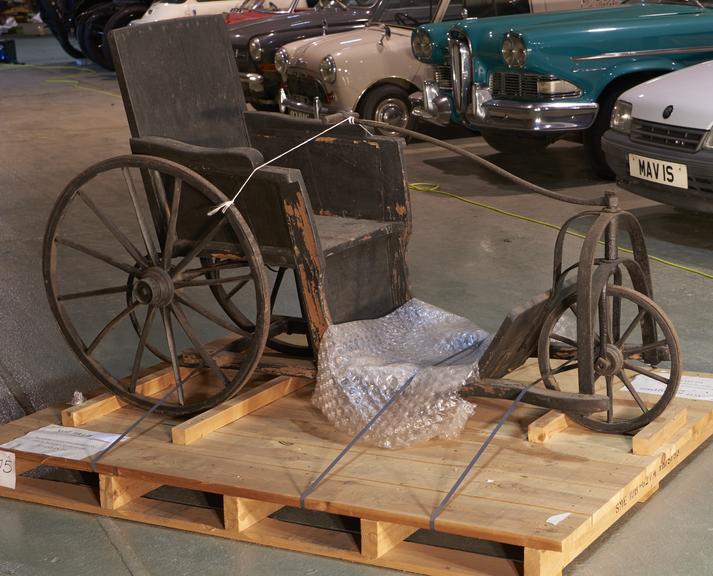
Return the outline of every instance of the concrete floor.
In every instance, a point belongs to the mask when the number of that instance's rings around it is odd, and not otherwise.
[[[56,196],[73,175],[98,160],[128,152],[128,130],[114,75],[67,60],[51,38],[17,39],[18,54],[25,67],[0,67],[0,202],[0,285],[4,306],[0,307],[0,423],[53,403],[67,401],[73,390],[95,387],[63,341],[47,306],[41,271],[41,244],[45,223]],[[377,575],[388,571],[261,547],[2,500],[0,506],[0,575],[133,575],[194,574]],[[411,282],[415,296],[472,319],[483,327],[493,331],[510,308],[549,287],[554,230],[432,193],[412,192],[414,231],[409,251]],[[638,505],[564,572],[570,576],[621,574],[632,576],[713,574],[713,499],[709,495],[708,479],[713,475],[713,448],[709,443],[665,481],[663,488],[645,505]],[[409,181],[438,183],[443,190],[492,207],[558,224],[578,209],[530,194],[460,159],[429,146],[416,143],[406,150]],[[654,262],[653,275],[656,297],[672,318],[682,339],[686,369],[713,372],[713,280]],[[680,212],[621,192],[622,205],[641,218],[651,254],[711,274],[713,269],[713,218]],[[496,154],[478,137],[460,139],[460,143],[532,181],[582,197],[599,195],[610,185],[591,178],[580,146],[561,142],[541,154],[516,159]],[[575,239],[567,253],[573,258],[579,243]]]

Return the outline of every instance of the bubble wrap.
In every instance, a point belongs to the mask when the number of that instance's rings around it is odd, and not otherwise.
[[[468,320],[413,298],[390,314],[379,319],[357,321],[329,326],[320,345],[317,382],[312,401],[338,430],[351,434],[357,434],[411,376],[416,375],[400,397],[374,424],[363,438],[365,442],[385,448],[401,448],[436,437],[452,438],[460,434],[475,407],[457,394],[469,375],[477,369],[476,364],[490,340],[490,335]]]

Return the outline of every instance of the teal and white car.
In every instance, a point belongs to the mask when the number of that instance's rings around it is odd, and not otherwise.
[[[579,138],[585,143],[597,173],[612,176],[601,147],[601,137],[607,129],[615,102],[624,91],[651,78],[713,58],[713,1],[659,0],[645,3],[629,2],[615,7],[460,21],[450,26],[422,26],[413,33],[412,44],[415,56],[425,63],[450,63],[453,87],[452,97],[426,87],[421,115],[442,122],[449,119],[480,130],[486,140],[499,151],[522,152],[544,147],[562,137]]]

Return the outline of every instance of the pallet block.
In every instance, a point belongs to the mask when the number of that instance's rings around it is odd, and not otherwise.
[[[638,502],[645,501],[660,488],[661,481],[713,433],[713,402],[675,399],[665,416],[632,437],[594,434],[541,409],[519,405],[436,523],[436,531],[522,547],[523,562],[408,541],[415,530],[428,529],[430,514],[509,405],[506,401],[478,399],[476,411],[458,440],[434,441],[406,449],[393,451],[357,445],[305,501],[307,509],[358,518],[361,531],[356,535],[313,526],[295,525],[271,516],[283,506],[299,507],[301,493],[350,439],[334,430],[310,402],[311,386],[289,380],[278,381],[277,399],[254,411],[229,405],[225,423],[219,412],[205,417],[221,424],[203,429],[204,420],[195,421],[198,439],[186,445],[173,442],[174,428],[185,427],[179,420],[151,415],[96,465],[99,489],[19,475],[16,490],[0,489],[3,497],[201,533],[422,574],[559,576],[566,566]],[[223,507],[216,509],[156,500],[148,494],[157,486],[172,486],[221,495]],[[40,427],[62,421],[62,409],[56,406],[0,427],[0,444]],[[126,405],[93,420],[87,428],[102,432],[121,432],[142,413]],[[89,472],[90,463],[16,451],[18,472],[44,464]],[[524,382],[532,381],[532,365],[510,374]],[[528,432],[541,434],[540,443],[527,441]],[[252,398],[272,396],[258,387]],[[235,421],[231,411],[247,413]]]

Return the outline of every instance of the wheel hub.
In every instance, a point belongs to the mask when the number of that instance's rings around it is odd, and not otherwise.
[[[157,267],[153,267],[146,270],[142,276],[136,283],[133,290],[134,299],[143,304],[164,307],[172,302],[174,294],[174,287],[173,282],[169,274],[163,269]]]
[[[390,98],[380,104],[375,115],[377,121],[382,122],[404,128],[408,121],[407,112],[400,101],[396,99]]]
[[[597,374],[604,376],[612,376],[618,373],[623,369],[624,363],[624,357],[622,351],[612,344],[607,344],[603,355],[598,358],[595,362],[595,370]]]

